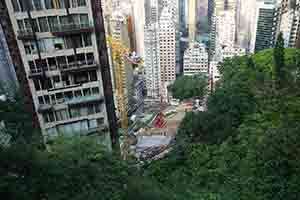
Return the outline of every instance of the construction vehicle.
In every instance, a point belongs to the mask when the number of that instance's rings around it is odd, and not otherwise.
[[[125,61],[135,65],[139,65],[143,63],[142,59],[138,59],[131,56],[132,54],[128,48],[124,47],[120,41],[110,36],[107,39],[108,44],[111,49],[111,56],[114,63],[114,68],[116,89],[116,93],[118,104],[118,109],[121,127],[124,137],[123,142],[120,147],[121,149],[121,154],[124,160],[128,159],[129,154],[129,150],[131,142],[128,129],[129,128],[128,121],[128,116],[127,99],[125,95],[126,94],[125,90],[126,86],[126,78]]]

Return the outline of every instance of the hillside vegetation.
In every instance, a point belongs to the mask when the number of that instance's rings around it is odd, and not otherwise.
[[[295,49],[284,49],[280,40],[274,49],[263,51],[250,57],[238,57],[226,60],[219,66],[222,77],[215,90],[208,99],[208,108],[207,112],[188,113],[181,125],[174,150],[167,158],[153,163],[140,169],[128,162],[121,161],[118,156],[101,150],[95,141],[83,139],[58,139],[49,152],[30,144],[24,139],[18,141],[18,135],[14,135],[12,147],[0,149],[0,193],[1,199],[28,200],[62,200],[68,199],[81,200],[149,200],[283,200],[300,200],[300,89],[300,51]],[[2,112],[12,117],[16,108],[12,103],[10,109],[3,111],[7,106],[1,105]],[[12,120],[11,125],[17,126],[22,122],[22,118],[18,121]],[[23,129],[21,138],[25,137],[27,129]],[[192,93],[188,93],[186,97],[190,98]]]
[[[278,43],[276,49],[263,51],[250,57],[239,57],[227,60],[219,67],[222,77],[215,91],[208,100],[208,111],[199,113],[188,113],[181,126],[178,138],[179,144],[176,151],[165,160],[157,162],[147,168],[147,175],[153,177],[163,185],[169,185],[179,199],[254,200],[278,200],[282,199],[295,200],[300,198],[300,156],[300,51],[295,49],[285,49]]]

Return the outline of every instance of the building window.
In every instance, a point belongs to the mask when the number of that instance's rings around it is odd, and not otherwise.
[[[24,25],[23,20],[17,20],[18,27],[20,31],[24,31],[25,30],[25,26]]]
[[[74,42],[76,48],[80,48],[84,47],[82,37],[80,36],[74,36],[72,41],[70,42]]]
[[[82,6],[86,6],[86,0],[72,0],[71,4],[73,8]]]
[[[47,19],[46,17],[40,17],[42,18],[38,18],[39,22],[40,31],[43,32],[49,32],[49,28],[48,24]]]
[[[96,71],[91,71],[90,73],[89,71],[90,81],[97,81],[97,75]]]
[[[44,120],[45,123],[54,122],[55,121],[55,117],[53,112],[47,112],[49,113],[45,113],[43,116]]]
[[[88,89],[83,89],[83,92],[84,96],[90,96],[91,95],[91,91],[90,88],[86,88]]]
[[[41,89],[41,87],[38,79],[34,79],[33,81],[35,88],[36,91],[40,91]]]
[[[86,6],[86,0],[78,0],[78,6]]]
[[[47,58],[47,60],[50,70],[56,70],[57,68],[57,66],[55,58]]]
[[[33,4],[31,0],[28,0],[27,2],[27,6],[24,0],[19,0],[20,5],[23,4],[24,10],[33,10]]]
[[[84,24],[85,25],[89,24],[89,22],[88,15],[86,14],[81,14],[79,15],[80,23],[80,24]]]
[[[45,0],[45,5],[46,9],[56,9],[65,8],[65,4],[64,0]]]
[[[88,53],[86,54],[87,60],[88,65],[89,64],[93,64],[94,62],[94,57],[93,53]]]
[[[91,120],[89,120],[89,129],[96,129],[98,127],[97,122],[97,120],[95,119]]]
[[[25,42],[24,45],[25,50],[26,54],[32,54],[36,53],[36,45],[33,43],[29,42]]]
[[[67,111],[65,110],[59,110],[61,111],[56,111],[55,113],[57,121],[61,121],[69,119],[68,118]]]
[[[93,89],[92,87],[92,94],[94,95],[98,95],[100,92],[98,87],[94,87]]]
[[[84,45],[85,47],[92,46],[91,34],[83,34]]]
[[[28,30],[32,30],[32,29],[29,19],[25,19],[24,21],[25,25],[25,30],[30,31]]]
[[[70,109],[70,114],[72,118],[80,117],[80,108],[74,108]]]
[[[56,16],[49,16],[48,19],[50,30],[53,31],[53,32],[57,30],[59,26],[58,19]]]
[[[46,9],[53,9],[54,5],[53,7],[52,0],[44,0],[45,5]]]
[[[43,9],[42,7],[42,3],[41,0],[33,0],[33,3],[36,10],[40,10]]]
[[[21,11],[21,9],[19,5],[18,0],[12,0],[12,3],[14,11],[17,12]]]

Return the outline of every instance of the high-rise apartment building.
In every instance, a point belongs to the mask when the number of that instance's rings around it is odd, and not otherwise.
[[[201,43],[193,42],[195,43],[191,43],[189,48],[185,51],[184,58],[184,75],[195,75],[201,73],[208,75],[209,71],[209,67],[208,52],[207,52],[205,44]]]
[[[220,43],[221,45],[228,46],[234,46],[235,43],[236,29],[235,13],[230,10],[225,10],[227,11],[220,11],[218,15],[216,17],[216,42]]]
[[[208,3],[208,22],[210,33],[210,43],[209,50],[212,55],[215,53],[216,45],[218,45],[217,42],[222,44],[223,45],[232,46],[235,44],[236,34],[236,29],[237,7],[237,1],[235,0],[209,0]]]
[[[279,20],[277,34],[280,32],[283,34],[284,41],[285,43],[285,47],[300,47],[300,1],[298,0],[285,0],[287,1],[282,1],[280,7],[277,11],[276,15],[278,22]]]
[[[143,57],[144,57],[144,36],[145,18],[145,0],[134,0],[132,1],[133,7],[133,21],[135,29],[136,48],[136,50],[137,54]]]
[[[26,76],[25,75],[25,70],[21,54],[18,45],[16,37],[9,14],[9,9],[8,11],[7,5],[5,1],[0,1],[0,19],[2,31],[2,38],[1,39],[7,44],[5,52],[10,55],[12,64],[16,73],[16,75],[20,88],[19,86],[19,91],[20,91],[23,97],[24,106],[27,113],[31,114],[32,123],[32,127],[38,129],[40,126],[34,106],[33,102],[33,98],[29,87],[29,82]]]
[[[158,14],[159,10],[158,5],[158,0],[152,0],[148,1],[145,1],[145,23],[146,21],[145,30],[144,42],[145,50],[145,74],[147,93],[147,97],[154,99],[159,99],[160,93],[161,78],[160,75],[160,65],[159,42],[159,33]]]
[[[145,68],[145,75],[147,92],[147,96],[151,98],[156,99],[160,97],[160,92],[161,80],[160,73],[161,75],[160,65],[160,61],[159,42],[158,23],[154,23],[145,26],[145,36],[144,40],[145,44],[145,64],[144,62]]]
[[[253,1],[243,0],[238,0],[237,12],[236,31],[236,45],[240,46],[242,48],[246,48],[248,51],[250,47],[251,36],[252,37],[254,30],[252,30],[254,26],[253,27],[253,23],[255,23],[256,5],[257,0]]]
[[[260,51],[261,50],[273,47],[276,33],[277,21],[278,20],[274,20],[276,8],[276,3],[272,0],[268,1],[266,0],[261,2],[257,2],[256,8],[255,19],[254,21],[252,31],[253,29],[253,34],[251,38],[250,51],[251,53]]]
[[[0,82],[1,84],[5,84],[5,87],[9,87],[7,88],[8,90],[10,86],[11,87],[16,87],[18,86],[18,82],[13,64],[12,57],[11,57],[8,45],[4,32],[3,28],[5,28],[0,23]],[[14,89],[15,88],[10,88],[10,91],[13,91]]]
[[[115,109],[113,98],[110,72],[107,53],[101,5],[101,0],[72,0],[68,1],[48,0],[6,0],[6,3],[14,32],[17,39],[17,47],[21,54],[21,58],[24,65],[25,72],[23,76],[27,78],[35,109],[42,132],[46,141],[60,134],[72,135],[77,134],[84,135],[95,134],[104,134],[109,129],[114,143],[117,141]]]
[[[187,18],[188,12],[187,8],[188,4],[188,0],[178,0],[179,16],[179,23],[180,31],[182,34],[186,34],[188,26],[187,28]]]
[[[174,21],[174,18],[173,7],[169,6],[164,7],[161,14],[159,22],[159,42],[160,66],[161,76],[160,74],[162,84],[161,87],[163,100],[167,98],[167,86],[173,82],[176,78],[176,25]]]
[[[196,34],[196,7],[197,3],[196,0],[189,0],[188,3],[188,29],[189,41],[192,42],[195,40]]]
[[[145,26],[145,71],[147,91],[147,96],[151,98],[158,99],[162,98],[165,99],[167,95],[167,87],[170,83],[174,81],[176,77],[176,38],[178,18],[178,2],[173,0],[157,1],[159,0],[151,0],[149,6],[149,12],[146,16],[150,17],[150,19],[145,20],[149,23]]]
[[[218,16],[220,12],[227,11],[234,11],[235,13],[237,6],[237,0],[214,0],[215,12],[216,16]]]

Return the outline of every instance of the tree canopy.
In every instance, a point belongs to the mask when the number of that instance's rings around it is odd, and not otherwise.
[[[281,87],[273,87],[273,70],[278,63],[276,50],[269,49],[249,57],[239,57],[225,60],[220,67],[222,77],[215,91],[208,99],[208,111],[198,113],[188,113],[182,123],[177,140],[179,144],[176,151],[165,160],[156,162],[147,169],[150,176],[154,177],[163,185],[169,185],[175,191],[179,191],[187,199],[196,199],[247,200],[284,199],[295,200],[300,198],[300,190],[298,186],[300,182],[299,172],[300,162],[298,158],[300,146],[299,134],[300,128],[300,92],[297,85],[299,64],[300,51],[295,49],[282,49],[281,55],[284,55],[284,76],[289,78],[281,79]]]
[[[207,111],[196,113],[188,113],[182,123],[176,139],[177,144],[172,152],[165,159],[156,161],[140,169],[128,162],[121,161],[119,157],[110,152],[106,152],[98,146],[95,140],[87,138],[60,139],[55,141],[50,151],[38,150],[31,145],[13,144],[10,148],[0,149],[0,194],[3,199],[47,200],[82,199],[97,199],[130,200],[134,199],[185,200],[264,200],[268,199],[277,200],[298,200],[300,196],[300,162],[299,158],[300,150],[300,116],[299,65],[300,51],[295,49],[284,49],[284,76],[289,78],[281,79],[281,87],[274,87],[274,68],[280,62],[276,60],[276,50],[270,49],[249,57],[245,56],[225,60],[220,66],[221,79],[216,89],[207,100]],[[181,77],[173,87],[178,88],[177,84],[185,86],[186,77]],[[189,98],[200,93],[189,92],[184,98]],[[188,77],[189,81],[196,77]]]
[[[208,86],[208,77],[204,74],[196,74],[198,75],[190,76],[182,76],[176,79],[176,80],[173,85],[171,85],[169,89],[170,89],[174,98],[182,100],[197,97],[201,99],[207,94]]]

